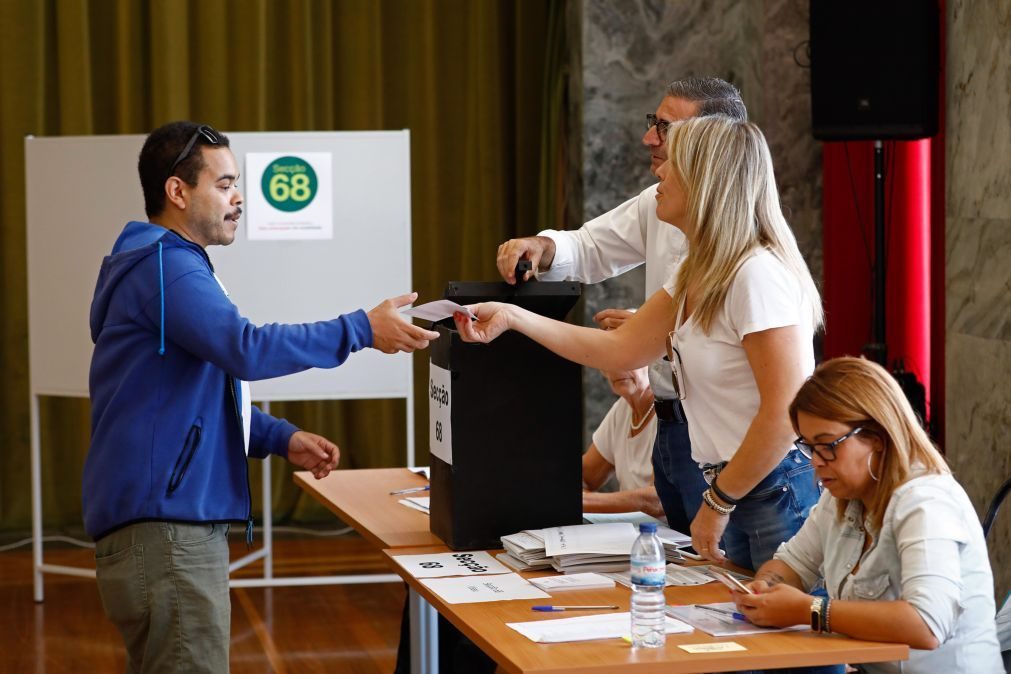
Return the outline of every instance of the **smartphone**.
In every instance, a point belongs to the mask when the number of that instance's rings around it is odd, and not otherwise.
[[[690,545],[688,546],[678,547],[677,549],[685,558],[697,561],[702,561],[704,558]],[[719,551],[721,555],[726,553],[721,549]]]
[[[755,594],[752,590],[735,577],[726,571],[715,567],[709,567],[708,573],[717,580],[733,590],[747,594]]]

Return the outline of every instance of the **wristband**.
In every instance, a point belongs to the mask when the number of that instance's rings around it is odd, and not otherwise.
[[[822,620],[823,631],[827,633],[832,631],[830,624],[830,614],[831,600],[830,598],[826,598],[823,603]]]
[[[822,632],[821,612],[824,601],[822,597],[814,597],[810,606],[810,626],[812,631],[817,632]]]
[[[710,485],[710,487],[716,496],[724,502],[731,506],[735,506],[739,504],[739,499],[733,499],[726,494],[718,487],[716,478],[714,478]]]
[[[706,505],[721,515],[728,516],[736,509],[736,505],[725,506],[718,503],[714,497],[711,489],[707,489],[703,494],[703,499]]]

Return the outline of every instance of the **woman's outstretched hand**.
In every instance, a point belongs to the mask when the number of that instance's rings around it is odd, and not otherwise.
[[[488,302],[473,305],[469,307],[477,317],[475,321],[462,312],[454,313],[454,320],[461,337],[465,342],[488,343],[492,341],[510,328],[508,319],[509,305],[496,302]]]

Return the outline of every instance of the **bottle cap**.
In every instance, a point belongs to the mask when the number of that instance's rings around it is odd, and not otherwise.
[[[639,529],[640,533],[656,533],[657,529],[657,524],[654,522],[643,522],[639,524]]]

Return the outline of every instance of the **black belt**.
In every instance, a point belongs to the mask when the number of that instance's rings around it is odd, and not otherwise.
[[[680,399],[655,399],[654,404],[657,418],[663,421],[674,422],[680,424],[686,423],[686,419]]]

